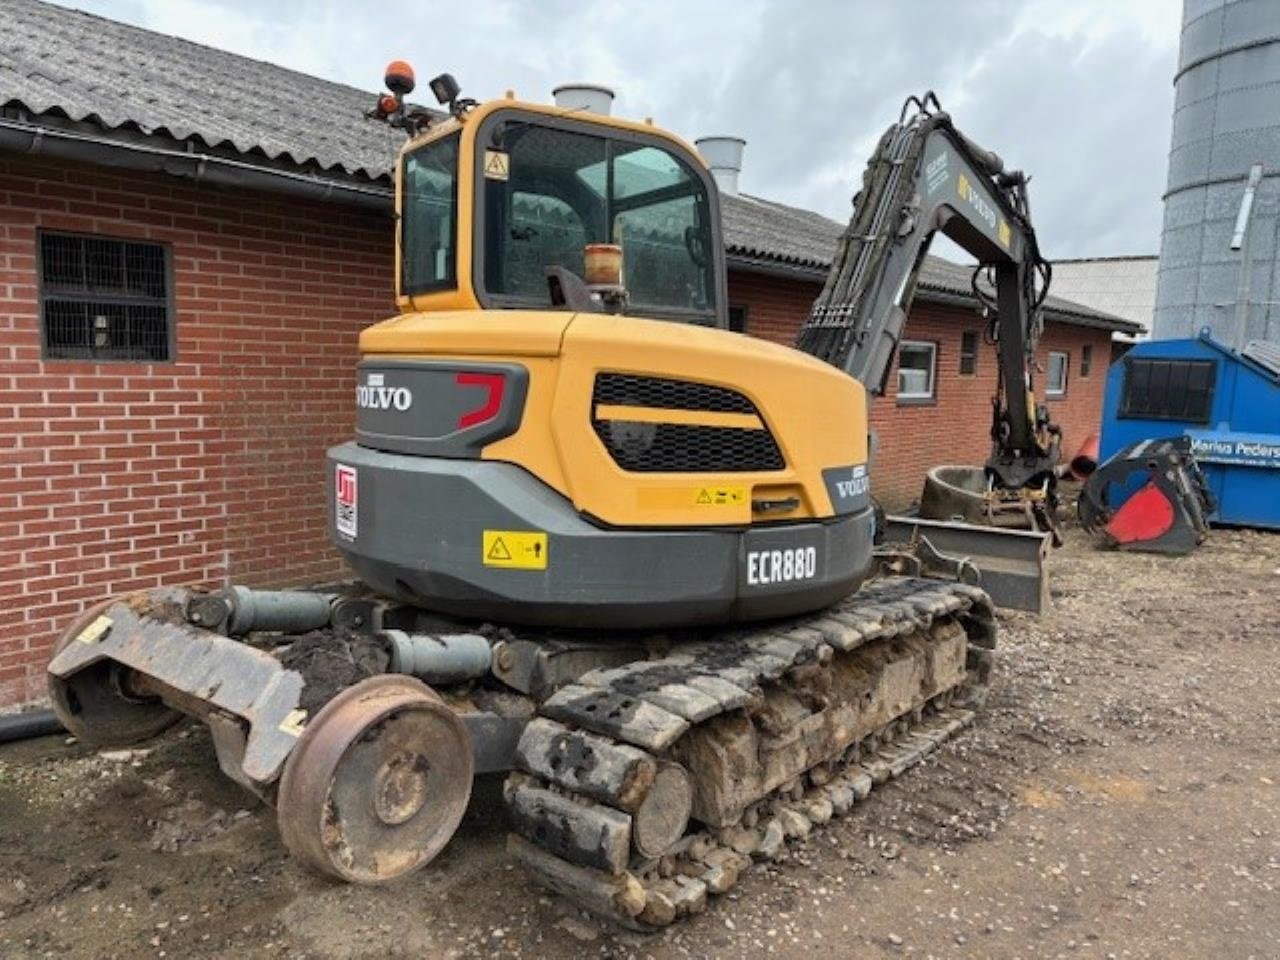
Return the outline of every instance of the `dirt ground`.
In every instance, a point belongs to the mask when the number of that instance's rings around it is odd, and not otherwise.
[[[1077,532],[1052,559],[1053,613],[1002,618],[1002,651],[991,701],[979,726],[766,869],[757,867],[733,893],[679,928],[650,938],[610,932],[538,890],[503,853],[504,820],[496,778],[480,782],[463,828],[432,868],[399,884],[376,890],[339,886],[305,874],[285,858],[271,814],[219,774],[204,728],[187,724],[140,752],[99,754],[59,737],[0,747],[0,957],[224,957],[262,958],[559,957],[848,956],[942,958],[1149,957],[1280,958],[1280,536],[1220,529],[1194,556],[1180,560],[1094,551]]]

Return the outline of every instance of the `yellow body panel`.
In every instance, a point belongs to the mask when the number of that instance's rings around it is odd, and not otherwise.
[[[524,310],[410,314],[368,328],[360,338],[361,352],[367,356],[465,357],[472,362],[517,362],[529,370],[529,390],[519,431],[484,448],[483,458],[518,464],[572,501],[576,509],[616,526],[707,526],[826,517],[833,514],[821,470],[867,462],[866,393],[860,384],[825,364],[797,351],[729,332],[628,316]],[[787,462],[784,470],[746,473],[629,473],[614,463],[592,426],[592,393],[596,375],[602,371],[692,381],[736,390],[751,399]],[[642,409],[636,421],[747,426],[752,415]],[[801,501],[794,510],[753,517],[752,499],[779,500],[791,497]],[[635,408],[600,407],[594,414],[632,418]]]
[[[506,310],[484,311],[476,308],[471,310],[405,314],[379,323],[362,331],[358,340],[361,354],[392,355],[425,355],[471,356],[479,349],[499,349],[505,357],[553,357],[559,354],[563,333],[575,314],[560,311]]]

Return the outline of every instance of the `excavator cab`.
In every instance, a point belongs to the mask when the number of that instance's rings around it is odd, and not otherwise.
[[[412,312],[451,309],[572,309],[548,277],[581,281],[591,299],[579,307],[725,328],[725,277],[715,184],[694,152],[670,136],[648,126],[511,101],[497,101],[430,128],[401,153],[397,177],[400,218],[397,283],[401,310]],[[619,248],[621,268],[616,277],[588,271],[588,255],[600,260],[600,247]]]
[[[821,606],[854,591],[870,569],[875,524],[868,491],[866,392],[859,382],[811,356],[728,331],[723,248],[716,186],[705,164],[684,141],[650,124],[511,99],[471,105],[454,92],[449,116],[412,114],[402,105],[387,118],[410,129],[397,163],[397,315],[361,333],[356,438],[329,451],[331,538],[360,577],[383,595],[451,615],[552,627],[668,628],[786,616]]]

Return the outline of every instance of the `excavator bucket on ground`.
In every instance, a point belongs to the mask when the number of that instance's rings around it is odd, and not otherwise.
[[[1086,482],[1078,502],[1079,518],[1085,529],[1099,536],[1107,546],[1129,550],[1177,555],[1188,554],[1205,539],[1209,529],[1208,518],[1215,508],[1213,498],[1191,450],[1191,442],[1186,436],[1142,441],[1127,446],[1101,465]]]

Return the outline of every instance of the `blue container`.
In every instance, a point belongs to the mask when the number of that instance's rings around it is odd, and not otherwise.
[[[1214,340],[1206,328],[1198,338],[1146,341],[1136,345],[1109,369],[1100,442],[1100,463],[1128,445],[1142,440],[1187,435],[1218,505],[1210,519],[1217,523],[1280,529],[1280,349],[1273,345],[1253,343],[1238,352]],[[1139,484],[1130,491],[1111,491],[1112,506],[1118,506]]]

